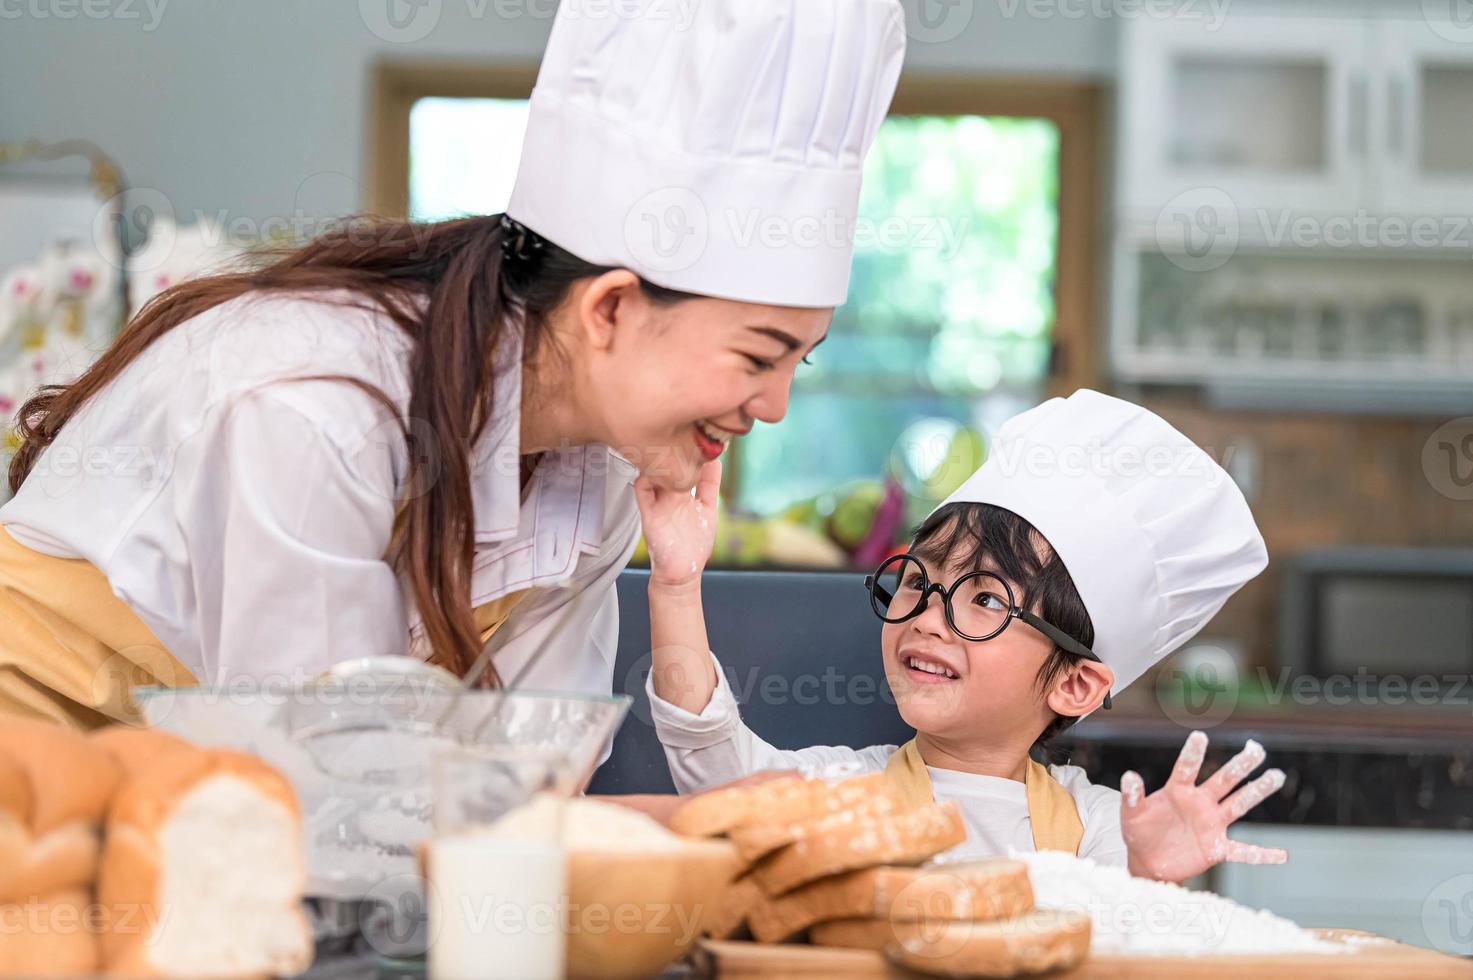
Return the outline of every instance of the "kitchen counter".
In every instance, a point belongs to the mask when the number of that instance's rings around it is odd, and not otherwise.
[[[1448,710],[1400,711],[1325,706],[1284,710],[1240,708],[1216,725],[1201,724],[1216,719],[1196,719],[1179,707],[1165,709],[1153,704],[1123,705],[1111,712],[1098,712],[1055,741],[1070,752],[1071,763],[1085,768],[1093,781],[1116,787],[1127,769],[1140,772],[1149,790],[1164,783],[1186,736],[1197,722],[1212,740],[1203,772],[1212,771],[1252,738],[1265,745],[1268,764],[1286,771],[1285,788],[1245,816],[1247,822],[1336,826],[1473,830],[1473,716]]]

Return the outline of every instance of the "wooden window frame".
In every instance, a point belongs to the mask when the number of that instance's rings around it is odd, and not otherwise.
[[[891,107],[891,114],[953,115],[958,114],[1043,118],[1055,123],[1059,132],[1058,229],[1052,367],[1046,384],[1050,395],[1067,394],[1081,387],[1101,386],[1103,245],[1102,238],[1104,96],[1099,84],[1078,81],[919,74],[903,76]],[[409,118],[413,103],[425,97],[528,98],[536,79],[536,64],[491,65],[476,63],[390,61],[376,64],[372,72],[368,206],[373,213],[402,218],[408,214],[409,178]]]

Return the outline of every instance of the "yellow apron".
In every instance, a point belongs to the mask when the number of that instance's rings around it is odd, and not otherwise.
[[[1068,791],[1049,773],[1048,769],[1030,758],[1027,762],[1024,784],[1035,851],[1058,850],[1077,854],[1084,832],[1077,806]],[[916,807],[934,801],[930,775],[913,738],[893,754],[887,764],[886,773],[906,801]]]
[[[104,574],[87,560],[49,556],[19,544],[0,524],[0,719],[18,717],[43,719],[86,730],[114,722],[141,724],[142,719],[128,692],[134,685],[193,686],[199,683],[193,673],[170,654],[130,608],[114,594]],[[527,592],[523,590],[476,608],[476,623],[484,643],[501,627]]]

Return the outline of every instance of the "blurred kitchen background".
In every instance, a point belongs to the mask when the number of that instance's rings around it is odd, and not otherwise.
[[[1224,754],[1252,734],[1291,780],[1239,836],[1289,845],[1296,858],[1288,869],[1223,868],[1211,885],[1311,924],[1357,925],[1449,951],[1473,954],[1473,7],[1464,0],[1301,3],[1233,0],[906,0],[911,47],[899,94],[869,163],[851,296],[813,366],[800,369],[786,425],[761,428],[732,451],[718,563],[738,567],[866,568],[905,542],[910,528],[984,458],[996,424],[1046,397],[1089,385],[1146,402],[1214,454],[1249,497],[1273,562],[1188,649],[1074,734],[1075,759],[1109,783],[1127,766],[1162,779],[1186,729],[1206,727]],[[149,295],[255,245],[302,239],[360,210],[427,220],[504,208],[553,0],[32,0],[0,6],[0,409],[9,417],[36,384],[73,377]]]

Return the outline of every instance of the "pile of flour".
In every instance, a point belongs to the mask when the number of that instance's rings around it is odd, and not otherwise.
[[[1091,952],[1142,955],[1224,955],[1300,953],[1333,954],[1347,951],[1344,945],[1323,940],[1292,922],[1265,911],[1251,909],[1209,892],[1192,891],[1173,884],[1133,877],[1124,868],[1102,865],[1061,852],[1011,855],[1027,864],[1038,907],[1086,912],[1093,920]]]

